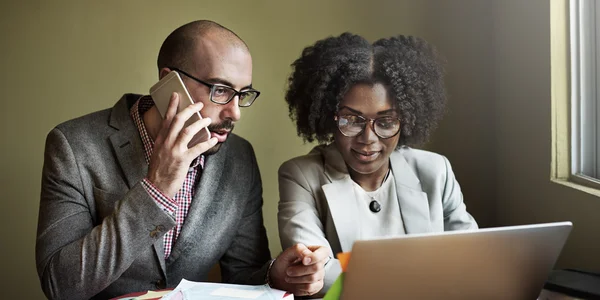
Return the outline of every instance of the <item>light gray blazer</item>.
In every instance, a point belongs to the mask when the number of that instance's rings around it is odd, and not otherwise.
[[[334,145],[316,147],[307,155],[298,157],[283,163],[279,170],[279,190],[280,198],[278,216],[279,232],[281,244],[284,249],[296,243],[302,243],[308,245],[323,245],[329,247],[333,258],[337,253],[350,251],[357,235],[357,224],[354,219],[359,215],[354,201],[347,201],[355,197],[352,182],[346,165],[341,155]],[[477,224],[473,218],[466,210],[459,184],[456,180],[448,161],[444,156],[426,151],[405,147],[393,152],[390,157],[391,167],[395,179],[399,206],[404,225],[404,229],[407,234],[467,229],[477,229]],[[325,284],[323,292],[327,291],[341,271],[338,260],[332,260],[326,266]]]
[[[175,225],[175,220],[159,208],[140,183],[147,171],[141,139],[129,113],[130,108],[140,95],[126,94],[111,108],[60,124],[48,134],[45,151],[36,250],[37,271],[46,296],[51,299],[106,299],[127,293],[175,286],[184,278],[195,281],[205,281],[211,267],[220,262],[223,282],[254,284],[264,283],[266,264],[270,257],[265,229],[263,225],[261,179],[252,147],[248,142],[232,134],[217,154],[208,156],[185,223],[168,259],[164,260],[163,235]]]

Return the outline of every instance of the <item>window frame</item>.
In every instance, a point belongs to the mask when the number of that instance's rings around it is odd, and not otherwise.
[[[570,102],[571,118],[570,127],[571,131],[570,148],[570,172],[569,179],[574,182],[600,190],[600,140],[598,136],[600,131],[600,88],[600,53],[600,4],[593,0],[570,0],[569,6],[570,44],[570,77],[571,85]]]

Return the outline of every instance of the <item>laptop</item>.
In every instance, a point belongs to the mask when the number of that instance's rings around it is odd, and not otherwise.
[[[413,299],[426,300],[433,299],[456,300],[485,299],[536,300],[566,241],[572,227],[571,221],[541,224],[514,226],[464,231],[456,231],[431,234],[418,234],[391,238],[356,241],[353,246],[344,281],[342,300],[369,299]]]

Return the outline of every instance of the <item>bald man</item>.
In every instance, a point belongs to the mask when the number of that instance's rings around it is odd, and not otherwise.
[[[246,140],[232,133],[235,124],[240,118],[240,107],[250,106],[260,93],[252,87],[252,60],[247,45],[233,32],[211,21],[196,21],[182,26],[168,36],[158,53],[159,79],[173,71],[178,72],[195,103],[178,112],[179,95],[173,93],[165,118],[161,117],[150,96],[125,94],[113,107],[62,123],[49,132],[46,142],[36,249],[37,269],[45,295],[51,299],[106,299],[127,293],[176,287],[182,278],[194,281],[205,281],[210,269],[219,262],[223,282],[243,284],[269,284],[273,287],[290,291],[297,295],[313,295],[323,287],[323,266],[331,257],[324,247],[297,245],[287,249],[274,260],[270,256],[262,213],[262,191],[260,174],[252,147]],[[202,128],[208,128],[211,138],[188,148],[188,143]],[[185,122],[198,111],[204,118],[186,127]]]

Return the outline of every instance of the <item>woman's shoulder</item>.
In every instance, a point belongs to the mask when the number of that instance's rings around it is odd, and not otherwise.
[[[440,154],[430,151],[418,149],[407,147],[403,147],[393,152],[397,159],[401,158],[400,157],[406,161],[414,169],[419,171],[423,171],[432,170],[430,171],[446,170],[448,163],[448,161],[446,157]]]
[[[323,170],[324,162],[324,157],[323,152],[325,146],[320,145],[313,148],[309,153],[289,159],[282,164],[279,169],[279,172],[292,170],[294,169],[298,169],[302,171],[311,170]]]
[[[413,148],[406,146],[404,146],[399,149],[394,151],[395,152],[399,153],[406,157],[408,159],[420,160],[435,159],[443,159],[444,156],[438,153],[426,150]]]

